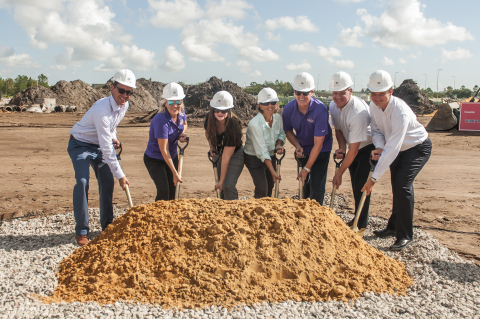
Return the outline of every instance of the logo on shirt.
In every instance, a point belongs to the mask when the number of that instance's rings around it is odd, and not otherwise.
[[[314,123],[314,120],[310,118],[308,118],[307,121],[311,123]]]
[[[182,119],[180,119],[179,124],[179,125],[183,125],[184,124],[184,120]]]

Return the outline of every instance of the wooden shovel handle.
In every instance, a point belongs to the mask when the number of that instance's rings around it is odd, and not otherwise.
[[[182,176],[183,160],[183,155],[179,155],[178,173],[181,177]],[[178,180],[177,183],[175,193],[175,199],[179,199],[180,183]]]
[[[124,189],[127,197],[127,198],[129,206],[129,208],[132,208],[133,207],[133,203],[131,197],[129,189],[129,186],[127,185],[126,184]]]

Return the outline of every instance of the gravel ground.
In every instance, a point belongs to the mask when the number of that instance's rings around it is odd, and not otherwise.
[[[34,295],[51,295],[57,283],[54,272],[61,260],[71,254],[76,248],[73,232],[74,226],[73,213],[26,220],[5,221],[0,227],[0,318],[257,318],[480,318],[480,268],[443,246],[432,236],[420,230],[415,229],[415,242],[402,252],[389,252],[388,248],[395,239],[380,239],[372,236],[372,230],[384,228],[387,221],[377,218],[371,218],[371,225],[365,234],[365,240],[389,256],[405,263],[416,284],[409,289],[406,297],[365,293],[362,298],[348,303],[338,302],[299,302],[287,301],[280,303],[265,303],[248,306],[239,306],[229,311],[221,307],[212,307],[199,310],[172,311],[149,305],[120,302],[110,305],[100,306],[96,303],[44,304],[38,301]],[[98,209],[90,209],[91,235],[98,235],[100,230]],[[341,212],[340,216],[345,220],[351,220],[352,216]],[[115,215],[121,214],[125,211],[116,210]]]

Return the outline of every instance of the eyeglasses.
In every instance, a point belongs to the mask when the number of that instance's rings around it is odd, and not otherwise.
[[[167,105],[172,105],[174,104],[179,105],[183,102],[181,100],[173,101],[174,100],[166,102],[169,104]]]
[[[224,110],[214,109],[214,113],[220,113],[224,114],[228,113],[228,110]]]
[[[276,102],[269,102],[265,103],[260,103],[260,105],[265,106],[271,105],[274,106],[278,103]]]
[[[311,92],[312,91],[306,92],[295,91],[297,90],[294,91],[295,95],[299,96],[300,95],[308,96]]]
[[[133,93],[134,92],[130,90],[126,90],[122,88],[119,88],[116,84],[114,85],[117,90],[118,90],[119,94],[126,94],[127,96],[131,96]]]

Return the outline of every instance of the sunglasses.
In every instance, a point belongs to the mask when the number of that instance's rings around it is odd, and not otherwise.
[[[168,105],[173,105],[174,104],[179,105],[183,102],[179,100],[175,101],[171,100],[173,101],[168,101],[168,103],[167,101]]]
[[[224,110],[214,109],[214,113],[220,113],[224,114],[228,113],[229,110]]]
[[[311,92],[312,91],[306,92],[294,91],[295,95],[299,96],[300,95],[308,96]]]
[[[126,96],[131,96],[133,93],[134,92],[130,90],[126,90],[122,88],[120,88],[116,85],[114,85],[116,89],[117,89],[119,93],[123,95],[124,94],[128,95]]]
[[[265,103],[260,103],[260,105],[265,106],[271,105],[274,106],[278,103],[276,102],[269,102]]]

